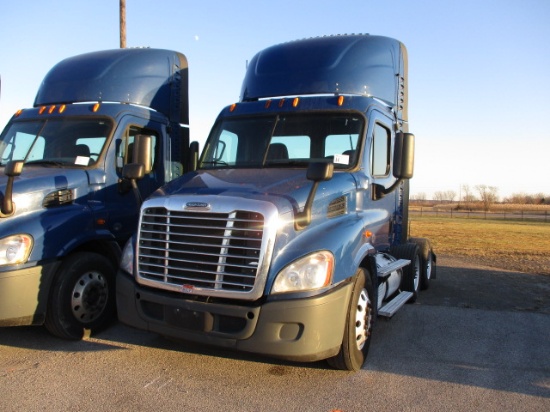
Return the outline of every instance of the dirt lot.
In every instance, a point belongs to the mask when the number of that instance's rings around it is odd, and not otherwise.
[[[202,345],[177,342],[118,324],[98,335],[82,341],[65,341],[52,337],[42,327],[0,328],[0,387],[4,390],[0,402],[0,410],[5,412],[78,410],[83,411],[226,411],[344,411],[348,412],[405,410],[412,411],[550,411],[550,340],[550,277],[502,270],[468,259],[439,255],[438,260],[438,277],[427,291],[422,292],[415,304],[407,305],[390,320],[381,318],[376,326],[367,362],[358,374],[332,370],[324,361],[307,364],[287,362]]]
[[[437,272],[437,277],[432,286],[437,289],[437,293],[426,293],[421,295],[422,304],[494,310],[526,311],[550,314],[550,276],[518,272],[496,267],[495,262],[479,259],[437,255],[437,268],[445,268]]]

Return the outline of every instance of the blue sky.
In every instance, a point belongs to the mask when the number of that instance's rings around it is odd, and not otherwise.
[[[349,33],[369,33],[397,38],[407,46],[409,57],[409,109],[410,129],[416,136],[415,175],[411,183],[412,193],[454,190],[458,194],[462,184],[496,186],[501,197],[516,193],[550,193],[550,132],[545,122],[550,118],[550,1],[544,0],[391,0],[342,0],[338,2],[320,0],[236,1],[126,0],[127,46],[164,48],[182,51],[189,60],[191,137],[202,144],[219,111],[238,99],[247,61],[258,51],[273,44],[308,37]],[[61,59],[85,52],[119,47],[119,0],[113,0],[28,0],[24,2],[3,2],[0,15],[0,74],[2,82],[0,101],[0,127],[4,126],[17,109],[32,106],[40,82],[49,69]]]

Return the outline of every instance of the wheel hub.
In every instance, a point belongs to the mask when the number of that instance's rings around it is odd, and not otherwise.
[[[106,306],[108,295],[108,287],[107,283],[101,274],[96,272],[88,272],[79,278],[73,290],[71,302],[71,307],[75,318],[84,323],[90,323],[97,319],[102,313]]]

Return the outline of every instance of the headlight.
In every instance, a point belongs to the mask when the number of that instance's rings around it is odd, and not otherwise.
[[[31,236],[26,234],[19,234],[0,239],[0,265],[14,265],[26,262],[32,249],[33,244],[33,240]]]
[[[325,251],[321,251],[309,255],[298,260],[283,269],[277,276],[273,285],[272,293],[278,293],[302,291],[308,290],[317,289],[327,286],[331,283],[334,264],[334,258],[331,252]]]
[[[133,276],[134,256],[134,245],[133,238],[130,238],[125,245],[123,250],[121,259],[120,268]]]

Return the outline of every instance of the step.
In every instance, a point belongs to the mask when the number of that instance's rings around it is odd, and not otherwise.
[[[379,277],[383,277],[388,274],[396,270],[408,265],[411,261],[407,259],[399,259],[385,266],[383,266],[377,269],[378,271],[378,275]]]
[[[398,295],[388,302],[381,307],[378,311],[378,315],[386,317],[392,317],[409,299],[413,296],[413,292],[409,292],[401,291]]]

